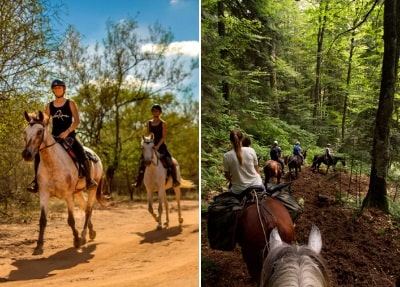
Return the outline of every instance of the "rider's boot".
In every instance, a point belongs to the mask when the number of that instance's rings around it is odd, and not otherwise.
[[[173,180],[173,187],[177,187],[180,186],[180,183],[177,178],[177,173],[176,166],[173,162],[172,158],[168,157],[166,157],[166,162],[172,178]]]
[[[171,167],[170,168],[171,175],[173,179],[173,187],[177,187],[180,186],[180,183],[177,178],[176,166],[174,165]]]
[[[89,159],[87,157],[84,161],[84,165],[86,181],[86,188],[89,189],[97,186],[97,182],[91,177],[91,164]]]
[[[145,168],[143,160],[141,160],[139,166],[140,164],[139,168],[139,172],[137,178],[137,180],[135,184],[135,187],[138,188],[141,186],[143,181]]]

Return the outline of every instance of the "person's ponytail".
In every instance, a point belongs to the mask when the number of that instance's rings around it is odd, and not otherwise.
[[[235,129],[231,131],[230,136],[230,141],[232,142],[239,164],[242,165],[242,143],[243,136],[240,130]]]

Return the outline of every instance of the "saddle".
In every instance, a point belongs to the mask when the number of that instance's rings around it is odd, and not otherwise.
[[[66,151],[71,158],[75,163],[77,166],[79,172],[79,176],[83,176],[85,174],[85,170],[84,166],[78,158],[72,147],[74,140],[73,138],[69,137],[68,137],[64,139],[59,139],[57,140]],[[95,163],[99,161],[99,159],[96,155],[92,153],[87,150],[84,150],[85,154],[86,157],[90,160]]]

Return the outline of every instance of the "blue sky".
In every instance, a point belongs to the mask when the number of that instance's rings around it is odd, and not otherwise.
[[[162,27],[171,31],[174,36],[174,46],[180,46],[184,55],[187,51],[189,57],[198,57],[200,49],[199,32],[199,0],[60,0],[63,6],[60,15],[60,25],[57,29],[64,31],[68,25],[72,25],[77,31],[83,35],[83,44],[88,45],[96,43],[101,43],[106,34],[106,25],[107,19],[115,22],[128,17],[133,17],[138,23],[139,27],[139,31],[147,32],[149,26],[158,22]],[[197,69],[193,74],[193,80],[196,90],[199,86],[199,73]],[[195,96],[198,97],[198,91],[194,91]]]
[[[141,27],[146,28],[157,21],[165,28],[170,28],[175,37],[174,41],[198,41],[199,37],[199,0],[61,0],[64,6],[65,14],[61,15],[62,23],[66,25],[71,24],[81,33],[85,36],[85,41],[100,40],[104,37],[106,22],[109,19],[116,21],[126,18],[128,16],[135,17]]]

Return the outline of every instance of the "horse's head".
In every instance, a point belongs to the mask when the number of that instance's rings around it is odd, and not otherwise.
[[[267,257],[264,262],[261,286],[319,286],[323,287],[328,285],[327,269],[322,258],[319,254],[322,247],[322,241],[319,229],[313,224],[309,237],[308,245],[304,246],[290,245],[282,242],[279,234],[277,228],[274,228],[270,234],[270,250]]]
[[[148,166],[151,164],[154,153],[154,134],[152,133],[148,136],[142,136],[142,140],[141,143],[143,159],[146,166]]]
[[[333,164],[335,165],[340,161],[342,165],[342,166],[346,166],[345,158],[343,157],[337,156],[333,156]]]
[[[22,153],[22,156],[25,161],[31,161],[39,151],[40,146],[45,138],[45,132],[47,128],[48,118],[46,114],[39,111],[38,114],[34,113],[27,113],[26,110],[24,114],[26,121],[27,119],[28,125],[24,130],[25,136],[25,147]]]

